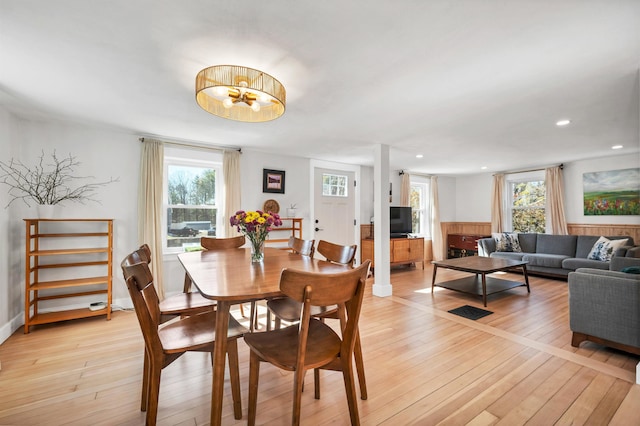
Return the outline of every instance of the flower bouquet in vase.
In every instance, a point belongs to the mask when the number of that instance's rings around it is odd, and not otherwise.
[[[281,226],[282,222],[278,214],[267,212],[263,212],[259,210],[255,211],[247,211],[239,210],[235,215],[230,218],[230,225],[236,227],[237,231],[242,233],[250,241],[251,247],[251,259],[252,263],[258,263],[263,261],[264,257],[264,243],[269,233],[274,227]]]

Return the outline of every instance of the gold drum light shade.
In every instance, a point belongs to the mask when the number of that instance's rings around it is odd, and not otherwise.
[[[284,86],[276,79],[270,75],[258,70],[241,66],[229,65],[218,65],[203,69],[196,75],[196,100],[199,106],[209,113],[232,120],[247,122],[263,122],[273,120],[281,116],[285,112],[286,92]]]

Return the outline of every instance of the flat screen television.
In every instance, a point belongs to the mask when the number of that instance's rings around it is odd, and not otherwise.
[[[390,233],[391,238],[406,237],[412,232],[412,207],[406,207],[390,206]]]

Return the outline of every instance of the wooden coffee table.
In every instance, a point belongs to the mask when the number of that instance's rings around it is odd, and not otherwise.
[[[487,295],[503,291],[522,286],[526,286],[528,293],[530,293],[529,281],[526,266],[527,262],[507,259],[473,256],[468,257],[457,258],[438,261],[432,261],[433,266],[432,293],[433,295],[435,285],[448,289],[476,295],[482,296],[484,306],[487,307]],[[476,275],[435,284],[438,267],[454,270],[468,272]],[[521,268],[524,276],[524,282],[506,280],[485,276],[495,272],[512,270],[516,268]]]

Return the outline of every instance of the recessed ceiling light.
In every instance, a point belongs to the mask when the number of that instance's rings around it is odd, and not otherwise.
[[[487,168],[487,166],[483,166],[482,165],[481,170],[486,170]]]
[[[416,158],[423,158],[423,154],[418,154],[417,153]]]
[[[615,145],[610,148],[615,150],[623,148],[623,145]]]
[[[560,127],[569,125],[572,122],[568,119],[561,119],[563,120],[558,120],[556,123],[556,125]]]

